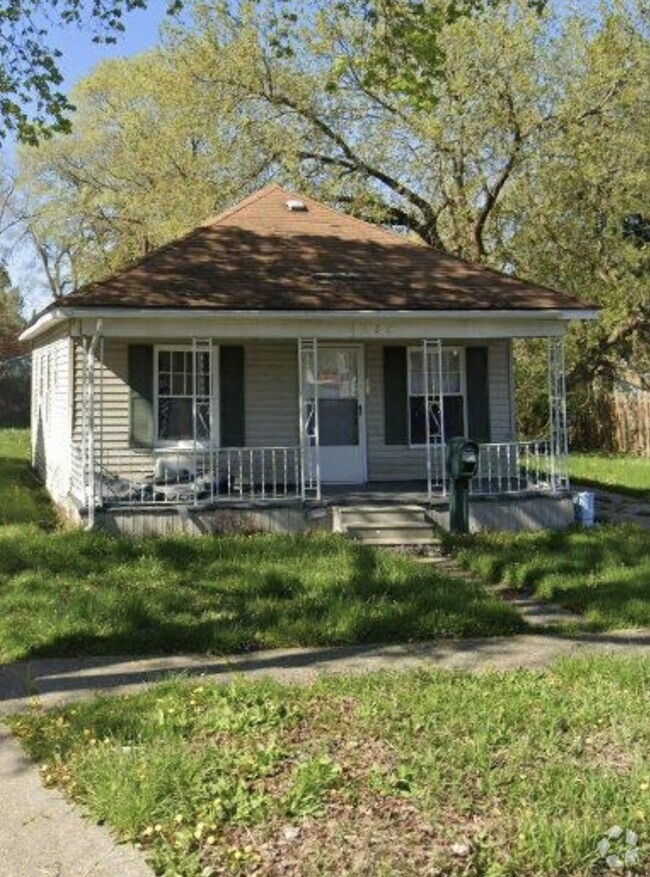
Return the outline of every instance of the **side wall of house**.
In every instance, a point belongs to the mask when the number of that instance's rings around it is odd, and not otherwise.
[[[71,340],[66,326],[42,337],[32,353],[31,426],[32,462],[53,498],[58,501],[63,499],[69,494],[71,473],[71,393],[72,389],[71,370]]]
[[[248,447],[296,447],[299,442],[297,345],[295,341],[241,341],[244,348],[245,442]],[[108,474],[137,481],[151,474],[155,461],[155,453],[149,449],[134,449],[129,446],[129,420],[130,398],[128,367],[128,341],[106,337],[103,343],[102,364],[97,366],[95,382],[96,425],[101,436],[96,442],[95,452]],[[417,480],[425,477],[426,463],[423,448],[385,444],[383,353],[384,343],[368,342],[365,346],[367,436],[369,480]],[[488,348],[490,428],[492,442],[507,442],[515,439],[512,383],[511,378],[511,342],[507,339],[494,339],[483,342]],[[82,432],[82,397],[83,349],[80,341],[75,340],[74,441],[79,444]]]

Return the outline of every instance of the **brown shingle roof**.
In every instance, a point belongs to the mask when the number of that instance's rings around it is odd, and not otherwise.
[[[582,309],[587,306],[575,297],[528,283],[407,240],[395,233],[341,213],[311,199],[272,184],[255,193],[230,210],[208,220],[187,235],[156,250],[132,266],[100,282],[93,283],[57,302],[60,307],[191,308],[222,310],[507,310]],[[286,206],[289,199],[301,200],[307,209],[292,211]]]

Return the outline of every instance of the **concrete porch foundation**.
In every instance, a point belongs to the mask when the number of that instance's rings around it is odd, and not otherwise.
[[[520,531],[544,529],[565,529],[574,522],[574,513],[572,497],[568,494],[553,496],[524,496],[474,497],[469,500],[469,527],[471,534],[485,530]],[[449,510],[448,503],[432,506],[428,512],[428,516],[434,523],[445,531],[449,531]]]
[[[198,536],[231,533],[269,532],[282,533],[304,533],[310,531],[339,532],[357,529],[373,530],[378,545],[390,538],[392,545],[398,529],[413,539],[412,529],[423,529],[425,520],[444,530],[449,530],[449,502],[442,498],[429,505],[425,491],[410,483],[346,488],[340,487],[329,489],[321,501],[305,504],[295,501],[280,503],[252,502],[213,506],[165,505],[118,506],[98,509],[95,514],[95,527],[113,533],[137,537],[185,534]],[[505,530],[564,529],[574,522],[574,513],[571,494],[557,495],[526,495],[475,496],[470,499],[470,533],[485,530]],[[68,517],[75,523],[83,526],[87,520],[86,512],[68,507]],[[386,525],[392,532],[379,532]],[[408,513],[408,520],[396,519]],[[417,513],[418,522],[414,524],[414,509]],[[351,527],[341,525],[345,519]]]

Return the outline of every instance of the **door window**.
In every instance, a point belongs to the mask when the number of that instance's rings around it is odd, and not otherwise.
[[[324,347],[319,350],[318,361],[319,378],[318,382],[320,446],[357,446],[359,442],[359,349],[337,349]]]

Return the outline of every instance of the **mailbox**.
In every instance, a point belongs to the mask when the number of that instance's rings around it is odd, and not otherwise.
[[[454,438],[450,440],[448,450],[448,472],[451,478],[455,479],[459,478],[468,479],[472,478],[476,473],[478,465],[479,447],[475,442],[462,438]]]
[[[469,488],[470,480],[477,472],[479,456],[479,447],[477,443],[463,438],[452,438],[448,444],[447,468],[450,479],[450,532],[455,533],[469,533]]]

